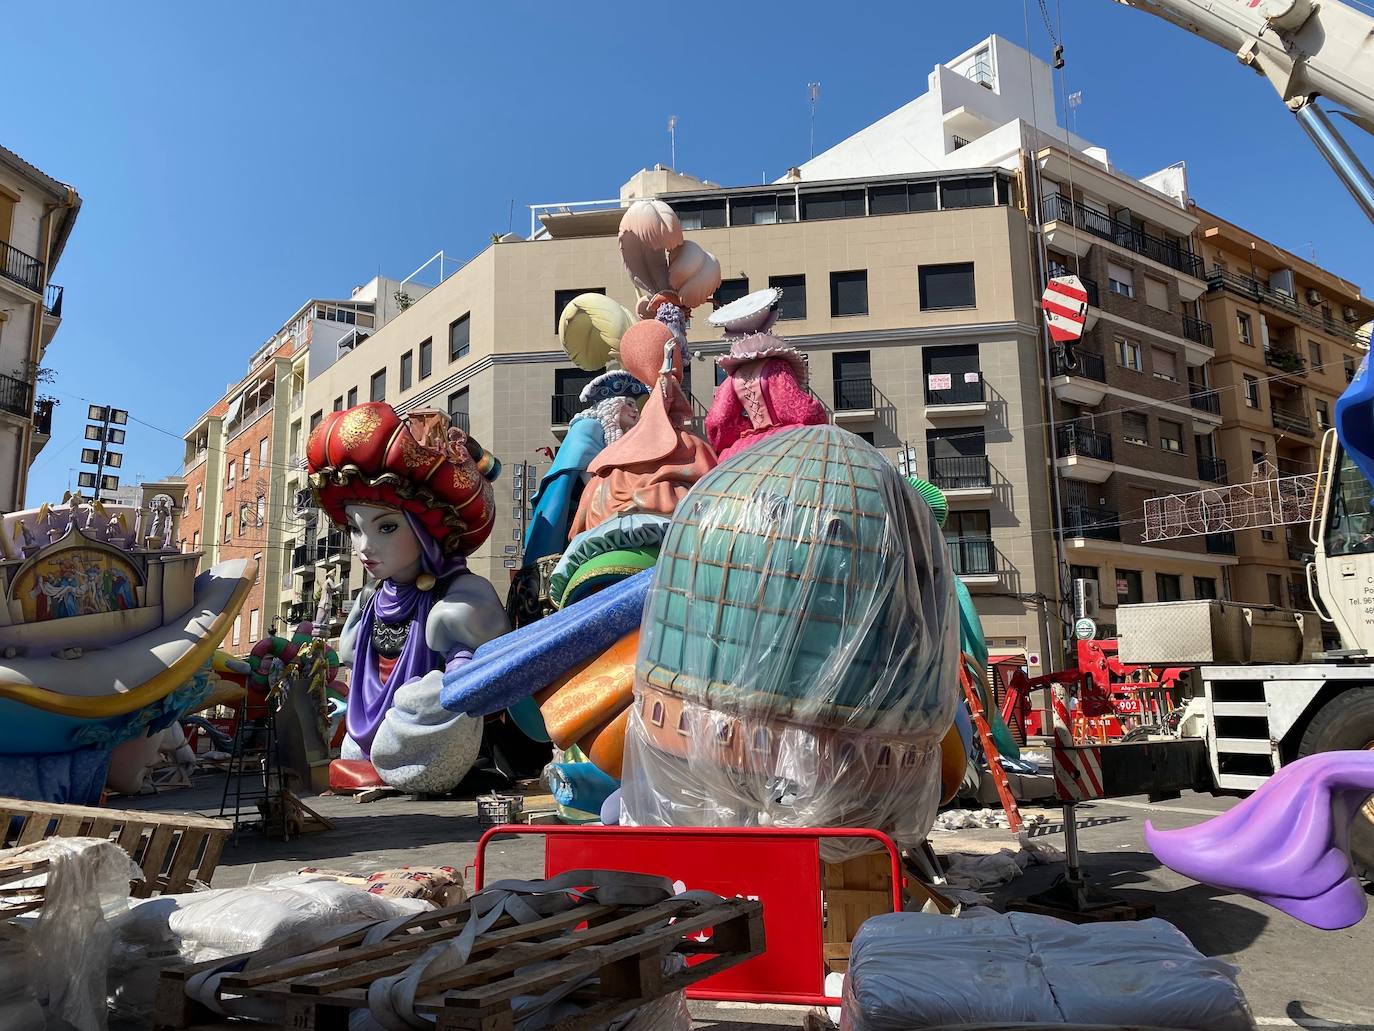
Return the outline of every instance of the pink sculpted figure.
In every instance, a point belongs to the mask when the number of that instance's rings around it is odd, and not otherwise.
[[[717,386],[706,422],[707,437],[721,461],[771,435],[798,426],[824,424],[827,420],[824,406],[808,389],[809,369],[804,355],[768,331],[777,317],[781,290],[772,288],[749,295],[718,310],[708,320],[725,328],[731,351],[717,360],[727,377]]]

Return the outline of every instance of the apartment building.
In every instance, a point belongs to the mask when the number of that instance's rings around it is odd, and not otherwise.
[[[51,281],[80,210],[81,200],[73,188],[52,178],[12,152],[0,146],[0,511],[13,511],[25,506],[29,468],[51,437],[53,401],[41,397],[40,372],[46,350],[51,343],[62,319],[63,289]]]
[[[232,558],[252,558],[258,561],[258,577],[229,636],[229,647],[248,648],[269,629],[274,619],[313,612],[312,588],[316,567],[337,558],[342,548],[296,553],[293,543],[306,525],[297,494],[303,484],[305,390],[312,364],[326,369],[429,288],[378,277],[353,291],[347,300],[318,298],[308,301],[252,355],[245,378],[230,386],[185,434],[183,513],[179,530],[182,549],[202,552],[201,569]]]
[[[1208,290],[1202,299],[1215,342],[1214,379],[1223,421],[1217,436],[1216,454],[1231,483],[1248,483],[1257,465],[1280,477],[1315,473],[1321,436],[1330,425],[1336,399],[1343,392],[1368,350],[1368,336],[1360,329],[1374,317],[1374,305],[1356,286],[1204,209],[1196,207],[1198,251],[1204,261]],[[1240,601],[1311,610],[1303,568],[1312,551],[1306,524],[1248,529],[1220,536],[1237,558],[1230,595]]]

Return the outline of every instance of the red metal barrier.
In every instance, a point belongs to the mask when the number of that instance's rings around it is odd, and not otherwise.
[[[703,889],[728,897],[757,898],[763,902],[766,951],[755,959],[706,979],[687,991],[688,997],[711,1000],[837,1007],[841,1000],[824,994],[824,947],[820,846],[824,838],[867,838],[878,842],[888,853],[892,867],[894,912],[902,908],[902,872],[896,844],[884,832],[868,829],[795,828],[679,828],[540,825],[490,828],[478,842],[475,863],[475,886],[480,891],[485,879],[485,847],[494,836],[539,834],[545,838],[545,877],[576,869],[610,869],[666,876],[685,889]]]

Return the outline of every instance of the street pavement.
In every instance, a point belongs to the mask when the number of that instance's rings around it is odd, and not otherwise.
[[[1346,931],[1320,932],[1250,899],[1203,886],[1161,867],[1144,846],[1142,830],[1146,819],[1163,830],[1188,826],[1228,809],[1236,799],[1189,793],[1174,801],[1151,803],[1142,797],[1096,802],[1077,809],[1084,871],[1091,885],[1133,901],[1153,903],[1158,916],[1178,926],[1202,953],[1234,964],[1260,1029],[1285,1027],[1374,1029],[1374,916]],[[345,797],[320,796],[306,802],[335,823],[333,829],[285,842],[266,841],[250,830],[226,849],[214,878],[215,888],[248,884],[307,865],[364,872],[399,865],[448,865],[471,870],[481,832],[472,799],[416,800],[400,795],[360,805]],[[692,1003],[697,1028],[734,1031],[803,1026],[807,1011]],[[497,839],[487,847],[488,878],[542,876],[542,854],[538,839]],[[123,807],[217,813],[223,780],[201,775],[192,788],[113,803]],[[990,852],[1017,844],[1006,830],[933,831],[931,839],[937,853]],[[1046,889],[1060,870],[1054,866],[1033,866],[995,894],[994,905]],[[1049,822],[1031,832],[1034,841],[1064,848],[1059,811],[1048,810]],[[526,810],[549,807],[551,799],[531,796]]]

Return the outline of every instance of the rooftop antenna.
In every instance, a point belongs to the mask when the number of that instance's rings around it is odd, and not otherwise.
[[[810,106],[810,155],[813,159],[815,155],[815,140],[814,136],[816,108],[820,93],[821,84],[817,82],[808,82],[808,91]]]
[[[674,114],[669,116],[668,125],[668,130],[670,137],[670,166],[675,172],[676,166],[675,131],[678,117]]]

